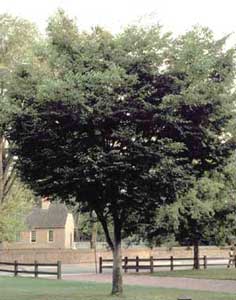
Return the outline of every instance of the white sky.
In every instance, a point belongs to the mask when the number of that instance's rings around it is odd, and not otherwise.
[[[8,13],[29,19],[37,24],[42,32],[45,28],[48,17],[54,13],[57,8],[63,8],[71,16],[75,16],[81,29],[87,29],[95,25],[101,25],[114,32],[119,31],[122,26],[136,21],[142,17],[143,22],[159,22],[165,29],[170,30],[177,34],[185,31],[189,29],[194,25],[198,24],[210,27],[215,32],[218,37],[236,31],[236,0],[143,0],[0,0],[0,13]],[[236,43],[236,35],[233,38]]]

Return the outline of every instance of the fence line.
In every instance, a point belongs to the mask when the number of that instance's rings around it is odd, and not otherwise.
[[[15,278],[19,274],[33,274],[35,278],[38,278],[39,275],[56,275],[58,280],[61,279],[61,261],[56,261],[58,262],[54,264],[46,263],[38,263],[38,261],[34,261],[34,263],[19,263],[16,259],[13,263],[9,262],[0,262],[0,266],[11,266],[14,268],[10,269],[0,268],[0,272],[14,273]],[[57,270],[53,272],[51,271],[45,271],[39,270],[40,267],[44,267],[46,266],[51,267],[55,267],[56,269]],[[25,266],[28,267],[33,267],[33,270],[23,270],[20,268]]]
[[[167,258],[155,258],[151,255],[150,258],[140,258],[138,255],[134,258],[130,258],[126,257],[122,258],[122,268],[126,274],[129,270],[135,270],[137,273],[141,270],[149,270],[151,273],[154,272],[154,269],[161,268],[165,268],[169,267],[171,272],[177,267],[194,267],[194,258],[178,258],[171,256]],[[205,269],[212,266],[221,266],[228,265],[229,261],[229,257],[210,257],[204,256],[199,258],[200,267],[201,265]],[[99,273],[103,273],[103,269],[112,269],[113,259],[104,259],[101,257],[99,257]],[[236,269],[236,255],[233,260],[233,264]],[[180,263],[184,261],[188,263]],[[225,262],[219,262],[223,260]],[[176,264],[175,262],[181,262]]]

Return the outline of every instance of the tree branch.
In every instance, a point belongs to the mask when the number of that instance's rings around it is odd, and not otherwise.
[[[7,196],[11,189],[15,181],[16,177],[16,173],[14,171],[8,179],[4,187],[3,193],[3,197],[2,202],[3,202],[5,197]]]
[[[98,217],[99,221],[100,221],[104,231],[106,239],[107,242],[112,251],[114,251],[114,244],[110,236],[110,235],[107,224],[106,220],[103,215],[100,214],[100,213],[96,211],[96,213]]]

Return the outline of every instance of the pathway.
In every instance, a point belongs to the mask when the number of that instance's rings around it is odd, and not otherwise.
[[[157,287],[171,288],[188,289],[193,290],[212,291],[217,292],[236,293],[236,281],[232,280],[221,280],[199,279],[186,278],[164,277],[157,277],[146,275],[124,275],[123,282],[127,285],[135,285]],[[103,282],[103,283],[107,282],[111,283],[111,274],[76,274],[72,275],[68,274],[64,274],[63,279],[67,280],[84,281]]]

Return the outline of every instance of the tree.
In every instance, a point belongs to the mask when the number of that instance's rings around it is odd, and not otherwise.
[[[102,229],[99,223],[98,222],[95,212],[90,211],[89,213],[84,211],[80,211],[77,207],[76,209],[72,206],[73,214],[75,226],[75,242],[91,241],[90,242],[90,249],[96,249],[96,242],[99,241],[104,241],[105,239]]]
[[[55,17],[51,19],[48,29],[48,51],[47,60],[51,69],[50,76],[39,80],[28,104],[23,110],[14,116],[9,136],[15,144],[14,154],[18,156],[18,169],[24,182],[28,183],[38,194],[61,198],[71,203],[81,202],[86,209],[94,210],[103,228],[108,243],[113,253],[113,279],[112,294],[122,294],[121,255],[121,239],[138,231],[139,224],[148,224],[154,220],[156,209],[178,201],[180,195],[187,192],[197,177],[201,177],[203,173],[221,166],[232,151],[233,143],[230,139],[223,143],[219,143],[219,138],[232,118],[231,109],[233,102],[229,89],[233,75],[233,52],[223,52],[223,42],[215,41],[210,31],[203,29],[196,29],[176,41],[172,41],[169,34],[162,34],[159,26],[148,28],[131,27],[115,37],[100,28],[96,28],[90,33],[79,33],[74,23],[60,10]],[[20,76],[20,83],[30,77],[30,73],[25,77]],[[111,221],[113,232],[108,231]]]
[[[25,217],[32,207],[35,201],[35,197],[33,193],[23,185],[17,178],[14,184],[7,196],[5,200],[0,207],[0,243],[8,241],[15,241],[18,234],[25,229]]]
[[[196,181],[193,187],[179,198],[179,200],[173,204],[164,206],[157,210],[157,216],[155,224],[151,224],[148,228],[143,228],[143,236],[151,246],[159,244],[171,238],[182,245],[194,246],[194,269],[200,269],[199,254],[199,245],[203,244],[212,245],[222,245],[234,243],[236,234],[236,222],[235,218],[236,210],[235,187],[234,181],[236,173],[235,162],[231,162],[220,173],[216,171],[205,175]]]
[[[0,204],[4,202],[14,183],[16,177],[14,167],[14,161],[9,151],[10,145],[5,136],[5,131],[9,123],[10,115],[13,112],[17,109],[17,102],[20,102],[20,99],[8,98],[9,89],[11,78],[11,73],[22,64],[26,64],[31,61],[33,45],[34,45],[37,38],[37,31],[33,24],[23,19],[18,18],[5,14],[1,14],[0,17],[0,112],[1,116],[0,123]],[[20,106],[22,103],[18,103]]]
[[[236,222],[234,217],[236,212],[236,200],[234,196],[232,198],[231,188],[228,187],[225,181],[226,178],[222,178],[222,173],[209,176],[202,177],[195,185],[183,198],[180,203],[179,212],[179,222],[178,231],[176,231],[176,239],[183,244],[194,244],[194,269],[200,269],[199,256],[199,243],[211,243],[215,245],[219,245],[226,242],[232,235],[236,236]]]
[[[220,178],[224,173],[224,168],[228,163],[235,145],[235,130],[232,119],[234,112],[232,104],[236,96],[232,91],[232,78],[234,78],[234,54],[232,48],[224,53],[222,51],[226,38],[212,43],[212,33],[205,29],[195,29],[176,41],[173,53],[174,60],[174,70],[181,71],[187,85],[180,98],[188,100],[189,105],[182,107],[187,110],[183,112],[190,121],[184,131],[188,137],[187,145],[188,153],[192,161],[194,173],[194,179],[191,187],[186,193],[182,194],[174,205],[165,206],[158,209],[156,222],[153,228],[149,228],[148,237],[149,242],[154,238],[155,242],[159,243],[167,236],[174,235],[176,240],[182,244],[189,244],[194,245],[194,268],[199,268],[199,243],[213,241],[212,228],[214,228],[215,241],[219,242],[223,240],[222,231],[219,239],[220,229],[227,228],[227,218],[231,213],[228,207],[234,210],[235,202],[229,195],[232,189],[232,177],[228,186],[229,178]],[[224,192],[225,203],[221,203],[224,189],[229,193]],[[231,226],[231,234],[235,232],[235,227]],[[187,127],[192,128],[189,134]],[[228,211],[229,215],[223,216]]]

